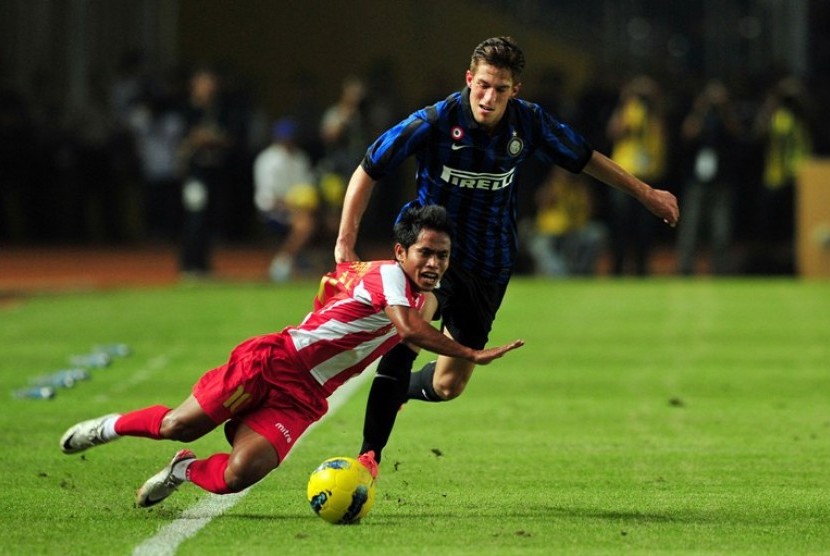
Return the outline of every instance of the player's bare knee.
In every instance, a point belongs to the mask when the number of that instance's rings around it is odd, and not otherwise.
[[[448,401],[456,398],[460,396],[464,390],[467,382],[446,381],[448,382],[442,382],[432,385],[435,391],[443,400]]]
[[[446,401],[454,399],[458,397],[462,394],[471,378],[475,367],[465,362],[451,361],[447,364],[442,364],[440,357],[433,378],[433,388],[436,393],[441,399]]]
[[[224,478],[229,489],[233,492],[239,492],[261,480],[272,470],[271,466],[256,462],[245,458],[232,455],[225,471]]]
[[[224,477],[228,490],[233,493],[239,492],[252,485],[257,482],[258,479],[254,480],[245,474],[237,474],[228,469],[225,473]]]
[[[160,434],[162,438],[184,442],[190,442],[197,439],[202,435],[201,431],[179,418],[173,410],[163,417],[160,430]]]

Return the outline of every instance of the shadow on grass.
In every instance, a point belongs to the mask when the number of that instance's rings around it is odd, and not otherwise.
[[[759,525],[787,522],[797,518],[802,519],[811,517],[803,514],[797,516],[782,508],[781,512],[768,513],[763,516],[750,512],[740,514],[716,508],[704,510],[688,508],[659,512],[554,506],[538,506],[520,511],[506,512],[495,509],[487,511],[472,511],[463,517],[465,521],[518,519],[537,520],[561,519],[565,520],[584,519],[606,521],[610,523],[630,525],[656,523],[696,524],[700,525],[729,523]],[[397,514],[371,515],[365,519],[367,524],[376,525],[393,525],[415,519],[442,519],[455,520],[462,517],[458,512],[449,510],[445,512],[427,511],[419,512],[409,505],[408,511]],[[286,515],[270,514],[236,513],[222,516],[221,519],[261,521],[304,522],[315,517],[310,513]]]
[[[519,512],[475,512],[463,517],[467,520],[510,519],[569,518],[579,517],[615,521],[652,522],[715,521],[715,516],[708,516],[702,520],[694,519],[690,516],[633,512],[591,510],[591,509],[557,508],[553,507]],[[374,515],[366,519],[375,524],[391,524],[414,519],[458,519],[462,516],[458,512],[449,510],[445,512],[420,512],[410,511],[397,515]],[[301,522],[316,517],[310,513],[288,515],[272,514],[236,513],[223,515],[220,519],[230,520]],[[722,521],[722,515],[716,521]]]

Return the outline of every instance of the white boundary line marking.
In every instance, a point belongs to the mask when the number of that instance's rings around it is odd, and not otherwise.
[[[133,556],[173,556],[182,542],[194,536],[214,518],[220,516],[238,503],[253,486],[238,493],[223,495],[210,494],[202,498],[193,506],[183,511],[179,518],[158,530],[156,534],[139,544],[132,552]],[[375,374],[373,365],[357,376],[348,381],[329,398],[329,411],[321,420],[313,424],[296,442],[295,446],[304,440],[314,428],[342,407],[361,386]]]

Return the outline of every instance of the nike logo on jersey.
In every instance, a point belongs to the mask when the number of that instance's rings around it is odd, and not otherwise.
[[[452,144],[451,145],[451,150],[455,151],[463,149],[472,147],[472,145],[465,145],[454,143]]]

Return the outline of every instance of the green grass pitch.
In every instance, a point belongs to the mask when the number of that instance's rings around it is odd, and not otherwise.
[[[541,281],[517,278],[511,285],[490,340],[496,343],[523,337],[527,346],[477,371],[463,397],[448,404],[408,403],[401,412],[381,469],[375,508],[359,526],[331,526],[314,516],[305,499],[306,476],[322,459],[356,454],[368,381],[332,416],[310,432],[281,467],[174,550],[180,555],[287,554],[817,554],[830,552],[830,284],[780,280],[647,280]],[[276,287],[263,284],[205,284],[155,289],[43,295],[0,308],[2,469],[0,554],[131,554],[169,524],[192,525],[201,517],[187,511],[208,496],[189,483],[162,505],[149,511],[132,507],[134,489],[169,461],[179,445],[129,438],[71,457],[59,453],[58,438],[77,420],[151,405],[179,403],[202,372],[222,363],[239,340],[298,322],[308,311],[316,285],[310,282]],[[50,401],[14,400],[10,393],[38,375],[66,367],[66,357],[107,342],[126,342],[134,352]],[[220,430],[191,445],[200,456],[227,449]]]

